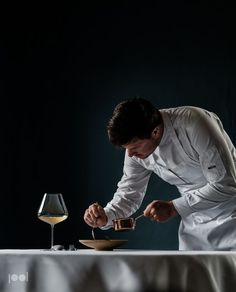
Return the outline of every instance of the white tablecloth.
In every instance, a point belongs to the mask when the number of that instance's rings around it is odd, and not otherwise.
[[[150,292],[159,291],[178,292],[182,291],[191,292],[231,292],[236,291],[236,252],[200,252],[162,251],[125,250],[103,251],[86,250],[68,251],[56,251],[52,252],[48,251],[32,250],[0,250],[0,292],[7,292],[81,292]]]

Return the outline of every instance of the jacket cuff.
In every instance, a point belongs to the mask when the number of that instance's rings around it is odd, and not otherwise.
[[[116,219],[116,217],[113,211],[109,210],[105,208],[104,208],[106,215],[108,219],[107,224],[104,226],[99,228],[102,230],[106,230],[112,227],[113,227],[113,223],[112,220]]]

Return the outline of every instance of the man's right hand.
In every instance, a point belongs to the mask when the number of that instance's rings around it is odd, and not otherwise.
[[[84,220],[87,224],[93,228],[105,226],[107,223],[108,219],[103,208],[97,203],[95,203],[91,205],[86,210],[84,214]]]

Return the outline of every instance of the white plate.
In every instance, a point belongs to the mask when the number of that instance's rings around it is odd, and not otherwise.
[[[128,242],[128,240],[111,240],[107,239],[109,240],[79,240],[80,243],[88,247],[92,248],[96,250],[113,250],[113,249],[122,245]]]

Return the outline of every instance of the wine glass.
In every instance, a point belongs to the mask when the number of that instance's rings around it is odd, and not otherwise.
[[[67,219],[68,215],[68,212],[61,193],[45,193],[38,211],[38,218],[44,222],[45,222],[51,225],[51,250],[53,250],[54,242],[54,225],[63,221]]]

